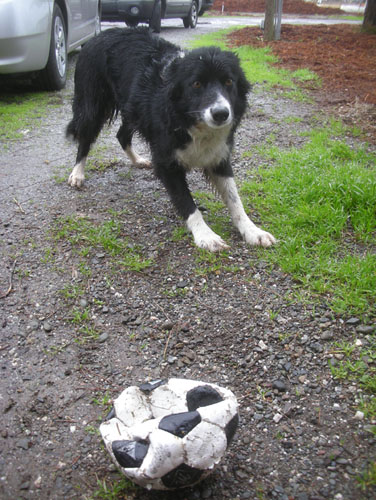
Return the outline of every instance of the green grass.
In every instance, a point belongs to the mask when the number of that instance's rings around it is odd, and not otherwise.
[[[67,240],[71,242],[72,247],[79,250],[81,255],[88,258],[94,248],[97,252],[100,248],[111,258],[116,267],[122,267],[128,270],[141,271],[152,264],[152,260],[143,258],[141,254],[141,250],[136,246],[130,244],[127,238],[123,234],[121,222],[113,216],[108,220],[101,223],[96,223],[86,218],[73,215],[59,218],[56,222],[53,232],[55,239],[60,240]],[[86,273],[89,271],[85,268]]]
[[[47,113],[49,106],[56,106],[57,105],[50,93],[42,92],[40,93],[30,93],[3,95],[0,98],[0,140],[8,140],[17,139],[23,137],[28,130],[32,130],[39,124],[41,120]]]
[[[300,89],[298,84],[310,81],[320,84],[320,79],[316,74],[307,69],[300,69],[294,72],[273,66],[279,60],[272,52],[270,47],[257,48],[249,46],[241,46],[232,50],[239,58],[243,69],[248,80],[253,84],[258,83],[269,89],[276,86],[282,87],[289,91],[291,97],[301,100],[306,98],[304,92]],[[191,45],[192,48],[198,48],[203,46],[214,45],[224,50],[230,50],[226,44],[226,36],[237,28],[232,28],[201,36],[194,40]]]
[[[376,156],[365,152],[363,148],[350,148],[345,142],[331,138],[331,131],[337,127],[334,123],[331,128],[311,131],[308,143],[300,149],[281,150],[273,146],[258,151],[268,160],[268,165],[261,166],[258,171],[259,178],[246,181],[241,188],[245,203],[257,209],[265,226],[280,240],[275,249],[264,253],[264,257],[290,274],[313,294],[325,295],[335,312],[342,314],[357,314],[364,318],[375,315],[376,257],[374,250],[376,242],[376,172],[374,168]]]
[[[104,480],[97,480],[97,484],[98,488],[91,497],[85,497],[89,500],[97,499],[106,500],[117,500],[121,498],[126,499],[130,493],[135,492],[137,488],[132,482],[128,480],[121,476],[118,480],[114,480],[114,482],[108,483]]]

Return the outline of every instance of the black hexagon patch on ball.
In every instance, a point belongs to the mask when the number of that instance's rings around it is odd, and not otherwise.
[[[113,410],[101,425],[100,430],[107,449],[115,463],[123,474],[136,483],[148,489],[170,490],[194,485],[211,473],[223,457],[236,431],[239,419],[237,400],[231,391],[214,384],[190,380],[172,378],[168,380],[160,380],[144,383],[140,387],[132,386],[124,390],[114,402]]]

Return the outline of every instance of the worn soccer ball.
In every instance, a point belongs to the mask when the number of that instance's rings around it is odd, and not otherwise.
[[[168,380],[158,380],[125,389],[115,401],[113,409],[100,427],[102,437],[113,460],[123,474],[137,484],[148,489],[168,490],[191,486],[208,476],[223,457],[235,433],[239,421],[237,400],[231,391],[214,384],[190,380],[172,378]]]

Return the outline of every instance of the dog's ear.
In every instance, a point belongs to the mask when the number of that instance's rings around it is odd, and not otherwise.
[[[238,91],[239,95],[243,98],[245,98],[248,92],[252,89],[252,85],[250,83],[247,79],[242,69],[240,68],[238,83],[237,82]]]
[[[167,85],[168,89],[168,93],[171,100],[176,101],[180,99],[183,93],[183,83],[181,79],[182,75],[179,69],[181,58],[177,56],[177,58],[173,60],[165,70],[163,79]]]

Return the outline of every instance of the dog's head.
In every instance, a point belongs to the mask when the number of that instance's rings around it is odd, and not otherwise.
[[[235,127],[239,122],[246,108],[247,96],[250,86],[240,66],[237,56],[231,52],[221,50],[215,47],[210,47],[190,51],[183,56],[181,54],[171,62],[166,73],[170,96],[175,104],[175,108],[188,127],[201,123],[213,129],[227,127]]]

